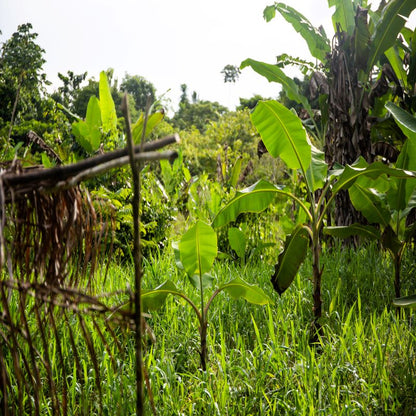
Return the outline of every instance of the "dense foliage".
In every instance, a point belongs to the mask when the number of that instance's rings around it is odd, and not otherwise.
[[[82,190],[112,221],[112,237],[98,242],[113,254],[107,260],[110,272],[87,278],[80,302],[65,310],[77,288],[46,282],[47,296],[29,281],[19,287],[19,271],[10,260],[0,278],[0,359],[1,370],[0,405],[12,414],[36,411],[42,405],[47,413],[61,406],[75,414],[133,414],[137,372],[132,332],[139,333],[136,321],[124,327],[111,321],[112,314],[136,312],[138,292],[144,319],[144,361],[148,412],[157,409],[159,414],[412,414],[416,407],[414,315],[411,309],[394,309],[393,305],[413,308],[416,303],[415,259],[416,159],[416,37],[403,18],[416,8],[413,0],[389,0],[372,11],[364,0],[330,0],[336,34],[331,44],[322,28],[314,28],[308,19],[289,6],[278,2],[264,9],[266,22],[280,14],[306,41],[315,63],[282,53],[273,65],[246,58],[240,68],[227,64],[223,71],[225,82],[237,82],[242,68],[249,67],[284,88],[276,100],[257,96],[243,98],[235,111],[199,98],[195,91],[189,96],[186,83],[181,85],[182,95],[176,112],[168,115],[154,85],[140,75],[126,74],[119,83],[111,68],[91,78],[87,72],[58,74],[61,84],[50,94],[45,88],[48,83],[43,70],[45,51],[38,45],[31,24],[22,24],[0,50],[0,161],[3,169],[42,168],[72,164],[91,157],[177,133],[180,137],[175,160],[140,163],[140,225],[143,291],[133,291],[132,259],[136,260],[132,173],[126,166],[84,180]],[[0,194],[1,233],[6,229],[8,240],[12,239],[14,227],[4,223],[5,211],[13,212]],[[287,64],[300,67],[303,79],[292,79],[283,72]],[[27,265],[36,260],[29,243],[24,256]],[[92,236],[105,229],[104,221],[90,229]],[[94,313],[112,312],[100,321]],[[3,262],[3,233],[0,240],[0,257]],[[126,116],[125,101],[129,105],[131,124]],[[349,202],[358,214],[350,217]],[[38,380],[48,380],[43,389]]]

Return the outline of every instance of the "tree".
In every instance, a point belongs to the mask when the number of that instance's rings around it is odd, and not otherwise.
[[[315,329],[319,333],[321,329],[320,319],[322,315],[321,282],[323,270],[321,263],[321,233],[325,223],[326,215],[337,193],[361,184],[364,178],[385,182],[387,176],[406,187],[406,180],[415,179],[416,173],[401,169],[406,165],[402,162],[399,169],[389,167],[379,161],[368,165],[362,158],[354,165],[344,167],[339,165],[337,171],[329,171],[323,152],[311,145],[301,120],[278,101],[268,101],[259,103],[251,114],[252,121],[262,138],[270,154],[283,160],[287,167],[299,173],[303,179],[306,193],[298,195],[286,187],[272,184],[262,180],[239,192],[218,212],[212,224],[217,229],[237,219],[240,214],[246,212],[262,212],[278,195],[289,199],[299,207],[299,214],[293,223],[291,234],[286,239],[283,251],[279,255],[272,281],[274,287],[279,294],[283,293],[293,281],[306,256],[309,246],[312,251],[314,321],[312,337],[313,343],[317,340]],[[368,195],[361,196],[361,204],[368,204]],[[410,193],[415,189],[413,181]]]
[[[403,70],[404,54],[393,53],[395,48],[400,41],[400,32],[404,30],[405,20],[416,7],[414,0],[392,0],[388,2],[382,1],[377,11],[370,11],[365,0],[354,0],[350,2],[339,0],[328,0],[329,7],[335,6],[335,12],[332,19],[336,33],[332,48],[323,28],[316,28],[301,14],[287,5],[279,3],[266,7],[263,15],[268,22],[279,12],[307,42],[311,54],[320,63],[313,71],[310,84],[314,92],[309,98],[319,100],[319,113],[324,118],[320,127],[316,121],[317,112],[308,98],[299,89],[297,84],[282,71],[281,67],[289,63],[295,64],[305,68],[305,62],[297,58],[289,59],[287,55],[279,56],[278,65],[272,65],[248,59],[242,63],[242,67],[249,66],[269,80],[280,83],[289,98],[302,105],[311,120],[309,132],[320,142],[325,142],[326,159],[330,166],[351,163],[361,155],[369,162],[374,161],[375,151],[371,141],[371,131],[378,117],[386,115],[386,110],[379,113],[373,110],[382,107],[379,103],[401,90],[391,87],[390,82],[400,83],[394,69]],[[345,193],[337,200],[335,218],[338,225],[350,224],[359,218]]]
[[[148,81],[143,77],[136,75],[132,75],[126,74],[122,82],[120,87],[122,91],[126,92],[132,96],[134,100],[135,104],[135,109],[140,112],[144,112],[146,108],[146,104],[149,96],[152,103],[156,101],[156,92],[155,88],[152,83]]]
[[[401,99],[399,91],[392,86],[401,84],[394,73],[389,56],[405,23],[405,19],[401,15],[408,16],[416,6],[414,2],[393,0],[386,4],[382,2],[379,9],[371,16],[368,9],[355,2],[342,20],[340,16],[334,15],[334,23],[337,29],[334,46],[329,57],[329,119],[325,151],[327,160],[331,166],[336,163],[347,164],[352,163],[361,155],[368,162],[372,162],[376,156],[371,137],[371,130],[380,117],[385,116],[385,110],[377,114],[377,101],[385,102],[388,96],[393,95]],[[338,225],[349,225],[360,219],[358,214],[353,216],[349,196],[345,193],[340,195],[337,201],[335,217]]]
[[[52,94],[52,98],[57,102],[63,105],[68,108],[71,108],[77,93],[80,89],[82,84],[85,80],[87,76],[87,72],[82,73],[77,75],[72,71],[68,70],[66,76],[61,73],[57,73],[59,78],[63,84],[56,92]]]
[[[88,103],[91,97],[99,95],[99,83],[93,78],[88,79],[88,84],[74,92],[74,97],[72,105],[70,108],[75,114],[81,117],[85,117],[87,112]]]
[[[195,126],[201,133],[205,132],[209,122],[215,122],[219,120],[221,115],[225,114],[229,110],[217,102],[206,101],[199,99],[197,93],[194,91],[192,95],[192,104],[187,97],[187,85],[182,83],[181,87],[182,93],[179,105],[179,109],[175,114],[172,120],[174,126],[182,130],[189,129]]]
[[[253,110],[256,106],[259,101],[264,101],[271,100],[271,98],[265,98],[257,94],[256,95],[252,95],[254,96],[250,98],[239,98],[240,103],[241,104],[235,108],[238,110],[242,110],[246,109]]]
[[[224,76],[224,81],[225,83],[229,82],[233,82],[234,83],[238,80],[241,73],[241,71],[238,66],[230,65],[230,64],[225,66],[221,72]]]
[[[46,76],[42,71],[43,64],[47,61],[43,58],[44,50],[35,41],[38,35],[37,33],[31,33],[32,25],[28,23],[18,26],[17,32],[13,33],[12,37],[3,44],[2,49],[0,63],[0,95],[3,99],[9,97],[1,104],[5,107],[2,116],[9,116],[10,122],[8,137],[9,141],[19,108],[19,101],[23,101],[28,108],[32,105],[32,101],[39,101],[41,88],[47,83]]]

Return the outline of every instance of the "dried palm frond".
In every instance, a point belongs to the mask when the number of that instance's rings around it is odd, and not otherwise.
[[[78,414],[103,414],[103,382],[109,369],[103,360],[108,359],[113,370],[112,378],[121,380],[130,330],[136,331],[134,315],[134,295],[127,289],[108,294],[100,294],[95,278],[98,265],[107,263],[102,256],[111,257],[113,231],[115,226],[111,207],[107,201],[92,200],[88,192],[78,184],[88,178],[129,162],[126,151],[121,150],[108,154],[100,155],[73,165],[61,166],[49,169],[23,169],[18,162],[3,163],[0,173],[0,415],[51,414],[57,415]],[[175,152],[158,153],[152,151],[178,140],[177,135],[146,144],[143,154],[135,150],[134,159],[149,160],[175,157]],[[124,396],[122,382],[116,382],[120,397]],[[114,403],[114,414],[122,412],[120,403]],[[80,408],[70,408],[70,400]]]
[[[84,274],[89,267],[91,276],[94,272],[97,257],[102,247],[100,242],[111,237],[111,218],[102,218],[96,211],[87,192],[75,187],[50,194],[43,192],[34,191],[26,194],[26,198],[19,198],[8,210],[7,232],[4,238],[5,249],[11,257],[12,267],[14,271],[19,273],[19,280],[46,282],[52,285],[61,285],[65,283],[65,287],[76,287],[80,276]]]
[[[2,233],[1,244],[3,266],[7,264],[7,272],[3,270],[0,282],[0,378],[1,382],[0,403],[1,413],[7,415],[40,414],[41,404],[49,401],[52,414],[68,414],[68,377],[75,364],[79,378],[84,375],[86,368],[93,371],[98,398],[95,406],[101,413],[101,373],[98,350],[105,349],[113,362],[114,360],[110,345],[119,342],[113,330],[108,330],[110,316],[113,324],[128,328],[130,321],[129,313],[115,306],[107,306],[100,296],[92,296],[95,291],[92,277],[101,257],[111,251],[111,242],[114,223],[109,206],[101,201],[92,201],[87,191],[77,187],[60,189],[52,193],[35,189],[22,195],[6,205],[2,197],[1,215]],[[81,366],[81,350],[88,351],[89,363]],[[98,346],[93,344],[97,334],[102,343]],[[124,293],[125,302],[129,302],[129,293]],[[107,298],[124,295],[119,293]]]

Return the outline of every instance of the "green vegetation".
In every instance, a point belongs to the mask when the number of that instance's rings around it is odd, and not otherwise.
[[[407,197],[408,200],[414,188],[415,174],[403,169],[412,167],[398,163],[402,169],[395,169],[379,162],[369,165],[360,159],[354,165],[338,166],[337,171],[328,172],[328,167],[324,160],[324,154],[309,143],[306,132],[299,118],[277,101],[261,101],[252,114],[252,120],[261,135],[264,144],[271,155],[282,159],[290,169],[298,170],[299,174],[304,179],[305,197],[298,196],[280,186],[275,186],[269,182],[261,181],[239,193],[220,210],[212,223],[216,228],[235,220],[242,212],[261,212],[271,203],[276,195],[291,199],[300,208],[293,230],[286,240],[284,249],[279,256],[272,282],[277,292],[281,294],[287,289],[294,279],[307,253],[309,239],[313,257],[313,282],[314,288],[313,297],[314,301],[315,329],[320,330],[319,320],[322,314],[321,285],[322,269],[320,264],[321,248],[320,235],[332,202],[340,191],[354,189],[360,186],[361,181],[369,177],[376,183],[369,186],[376,189],[378,183],[386,181],[383,176],[387,175],[406,188],[407,182],[412,186],[411,191]],[[368,195],[355,195],[356,204],[368,205]],[[395,193],[390,199],[398,205],[399,194]],[[370,213],[378,212],[375,206],[367,207]],[[408,161],[410,155],[402,157]],[[314,333],[311,339],[315,339]]]
[[[98,80],[70,71],[58,75],[62,83],[53,94],[46,94],[43,51],[30,24],[20,25],[16,33],[0,47],[0,85],[0,414],[129,415],[137,414],[182,415],[350,415],[354,414],[411,415],[416,412],[415,261],[416,215],[416,36],[403,20],[416,8],[413,0],[391,0],[372,11],[364,0],[329,0],[337,35],[332,43],[299,12],[280,2],[267,7],[263,15],[268,22],[280,14],[305,39],[316,64],[283,53],[273,65],[246,58],[240,68],[227,64],[222,71],[225,81],[237,83],[242,69],[248,67],[284,87],[277,100],[257,96],[240,99],[241,105],[234,111],[189,93],[184,83],[178,110],[169,118],[153,84],[139,75],[126,75],[119,84],[111,69],[101,72]],[[290,79],[284,72],[286,65],[298,65],[304,79]],[[169,143],[169,152],[155,152]]]
[[[262,305],[269,303],[269,299],[260,288],[248,284],[238,277],[231,280],[219,286],[205,303],[204,292],[212,287],[214,278],[209,273],[217,254],[217,237],[213,229],[202,221],[198,221],[183,236],[179,244],[179,258],[177,262],[178,267],[184,269],[193,286],[200,292],[200,310],[196,305],[187,295],[177,288],[171,280],[167,280],[155,289],[145,291],[142,296],[145,309],[158,309],[169,294],[182,298],[189,304],[196,314],[198,319],[200,336],[200,347],[201,367],[205,372],[207,365],[207,335],[209,307],[219,293],[224,291],[232,298],[237,300],[242,298],[251,303]]]
[[[150,381],[156,409],[159,415],[228,414],[296,415],[335,414],[412,414],[416,405],[415,352],[416,344],[414,314],[398,315],[388,306],[393,298],[391,288],[393,281],[388,258],[381,254],[375,245],[357,250],[336,247],[323,256],[325,288],[324,300],[328,305],[321,336],[317,345],[311,347],[307,330],[312,316],[311,307],[312,284],[309,279],[310,257],[283,298],[277,298],[269,282],[272,267],[262,262],[251,263],[242,269],[232,263],[215,263],[211,273],[218,286],[237,277],[263,287],[274,303],[266,306],[251,305],[243,300],[230,302],[227,294],[217,298],[210,307],[210,322],[207,329],[209,359],[206,372],[200,371],[200,361],[197,353],[199,340],[195,329],[196,315],[189,312],[189,307],[177,297],[168,297],[159,311],[154,311],[145,319],[152,337],[146,336],[144,359]],[[99,364],[103,414],[134,414],[134,346],[132,334],[119,335],[120,350],[115,342],[110,347],[117,359],[113,362],[95,331],[93,339]],[[76,344],[85,346],[80,356],[81,368],[77,367],[69,340],[64,352],[68,377],[69,414],[100,414],[95,376],[82,333],[74,332]],[[144,288],[157,287],[167,277],[185,292],[194,293],[193,300],[198,301],[197,293],[192,291],[192,283],[184,279],[171,254],[145,260]],[[105,283],[97,281],[105,292],[112,292],[133,284],[131,268],[112,265]],[[406,271],[403,276],[405,293],[416,291],[413,260],[410,256],[405,259]],[[63,342],[69,337],[67,324],[63,321],[59,329]],[[61,364],[55,359],[52,372],[61,375]],[[46,390],[42,399],[43,414],[48,414]],[[49,346],[51,355],[57,349],[53,340]],[[151,414],[148,397],[146,392],[147,412]],[[86,317],[86,323],[90,329],[93,323]]]

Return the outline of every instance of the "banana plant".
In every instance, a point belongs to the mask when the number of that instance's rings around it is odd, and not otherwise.
[[[147,290],[142,290],[142,302],[144,310],[155,310],[161,307],[169,294],[182,298],[190,305],[197,317],[199,325],[201,369],[205,371],[208,357],[207,346],[208,311],[211,304],[219,293],[226,292],[231,298],[236,299],[242,298],[251,303],[261,305],[267,304],[270,300],[263,290],[247,283],[240,278],[236,278],[216,288],[206,302],[205,292],[213,286],[214,278],[209,274],[217,254],[217,235],[211,226],[201,221],[197,221],[182,237],[179,243],[177,251],[178,255],[177,262],[178,267],[184,269],[192,285],[199,293],[199,307],[189,296],[179,289],[171,280],[167,280],[155,289]]]
[[[339,166],[337,170],[329,171],[323,153],[314,147],[308,139],[307,133],[300,119],[291,111],[276,101],[260,101],[251,115],[252,121],[259,133],[269,153],[274,157],[280,157],[288,168],[298,172],[305,184],[306,196],[295,195],[290,189],[261,180],[250,187],[238,192],[218,213],[212,223],[214,228],[221,227],[235,220],[242,212],[262,212],[277,196],[291,199],[299,207],[300,213],[291,233],[286,239],[283,250],[280,254],[271,280],[275,290],[281,294],[290,286],[306,256],[309,247],[311,247],[313,263],[313,282],[314,326],[316,330],[312,335],[313,340],[320,328],[319,320],[322,314],[321,279],[323,270],[320,264],[321,248],[320,235],[333,200],[340,191],[350,188],[360,177],[370,177],[375,180],[382,175],[398,178],[415,178],[415,173],[389,167],[379,161],[362,167],[363,159],[358,160],[354,165]]]
[[[297,102],[310,117],[303,122],[319,147],[325,147],[325,156],[331,167],[337,164],[345,165],[353,163],[361,155],[368,162],[374,161],[374,154],[386,155],[394,149],[382,140],[376,144],[372,142],[372,133],[377,132],[378,137],[386,137],[382,132],[386,127],[382,121],[385,114],[379,114],[386,100],[395,97],[403,102],[408,101],[396,73],[406,71],[411,74],[410,63],[414,63],[414,54],[409,61],[408,45],[397,47],[403,40],[402,33],[406,33],[405,28],[406,19],[416,7],[415,0],[398,0],[382,1],[377,9],[372,9],[366,0],[328,0],[328,6],[334,8],[332,19],[335,35],[331,42],[322,27],[315,28],[307,18],[291,7],[278,1],[264,9],[264,18],[269,22],[279,13],[306,41],[310,53],[317,63],[308,69],[309,94],[303,94],[295,82],[283,72],[287,64],[298,65],[302,60],[296,58],[291,61],[286,54],[277,57],[276,64],[266,63],[249,58],[241,63],[241,68],[249,67],[272,82],[279,83],[289,99]],[[340,193],[336,199],[334,220],[337,225],[349,225],[351,216],[358,220],[359,216],[353,208],[346,193]],[[412,37],[407,34],[404,38],[409,42]]]
[[[416,207],[416,181],[413,179],[393,178],[375,181],[370,178],[359,178],[349,189],[349,195],[354,207],[364,215],[370,225],[354,224],[350,226],[336,227],[327,227],[324,232],[331,235],[343,238],[358,235],[367,239],[380,241],[381,245],[391,256],[394,269],[394,285],[396,298],[400,298],[400,273],[403,254],[406,247],[416,235],[416,224],[406,225],[406,219],[411,210]],[[405,170],[416,171],[416,118],[389,101],[386,105],[387,110],[391,113],[399,127],[407,137],[396,163],[396,167]],[[376,228],[371,224],[377,224]]]
[[[91,96],[88,103],[85,120],[78,120],[72,124],[72,131],[77,141],[88,154],[92,154],[98,150],[102,142],[104,135],[115,132],[117,128],[117,119],[115,107],[111,94],[106,73],[103,70],[100,74],[99,87],[99,99],[95,96]]]
[[[106,73],[103,70],[100,74],[99,87],[99,99],[95,96],[91,96],[88,103],[85,120],[79,119],[72,123],[72,131],[78,143],[88,155],[92,155],[99,150],[105,140],[118,135],[117,126],[117,116],[114,102],[111,93]],[[139,144],[144,126],[144,116],[142,112],[139,118],[132,127],[132,134],[134,143]],[[164,112],[155,112],[148,116],[146,124],[146,132],[148,135],[164,117]]]
[[[375,67],[385,55],[396,74],[402,79],[404,56],[400,56],[396,49],[400,43],[398,37],[405,28],[406,19],[416,7],[414,0],[391,0],[387,2],[382,2],[377,10],[368,10],[367,1],[359,0],[346,1],[342,0],[328,0],[328,7],[335,7],[332,19],[334,29],[337,34],[342,34],[339,41],[342,56],[348,56],[350,60],[354,59],[352,66],[356,68],[357,74],[351,74],[351,82],[369,83]],[[317,28],[303,15],[291,6],[280,2],[276,2],[264,9],[263,16],[268,23],[279,13],[305,41],[312,57],[316,59],[319,65],[309,65],[308,73],[317,72],[320,67],[330,67],[331,62],[334,58],[330,40],[327,36],[322,26]],[[277,65],[266,63],[249,58],[241,62],[241,68],[250,67],[260,75],[265,77],[271,82],[279,83],[289,98],[302,105],[308,114],[313,127],[310,133],[314,134],[318,140],[323,141],[325,134],[325,126],[318,128],[310,101],[299,89],[297,84],[281,69],[287,65],[292,65],[304,67],[304,60],[297,58],[291,58],[286,54],[277,57]],[[360,88],[354,102],[354,111],[358,114],[363,107],[365,90]],[[327,102],[327,92],[319,103],[322,114],[328,111]],[[325,74],[313,80],[318,91],[324,83]],[[331,76],[337,78],[337,73],[344,75],[341,70]]]

